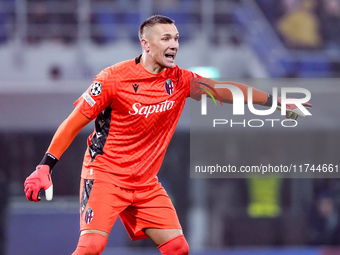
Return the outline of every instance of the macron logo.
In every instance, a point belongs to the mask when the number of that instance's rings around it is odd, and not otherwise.
[[[165,101],[155,105],[151,105],[143,106],[139,103],[135,103],[132,105],[133,111],[129,111],[129,114],[134,115],[138,114],[141,115],[145,115],[145,119],[146,118],[151,114],[155,113],[164,112],[168,110],[172,109],[173,105],[174,105],[175,101],[169,101],[167,100]]]

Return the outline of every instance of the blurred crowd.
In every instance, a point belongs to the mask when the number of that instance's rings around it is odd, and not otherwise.
[[[340,0],[280,0],[278,5],[277,1],[267,0],[256,0],[262,9],[270,23],[271,23],[287,47],[295,49],[339,49],[340,45]]]
[[[142,20],[146,18],[140,10],[143,9],[149,12],[167,15],[176,20],[178,26],[194,22],[197,17],[193,11],[196,9],[195,0],[166,0],[154,1],[148,11],[148,6],[141,6],[147,2],[134,0],[90,0],[82,6],[78,6],[80,1],[76,0],[36,0],[24,1],[19,9],[16,0],[4,0],[0,2],[0,20],[0,43],[6,42],[19,33],[24,33],[24,40],[29,44],[36,44],[46,40],[69,44],[76,42],[83,35],[78,35],[84,31],[81,26],[85,27],[85,32],[89,34],[89,38],[95,43],[99,44],[112,42],[119,38],[126,36],[134,40],[138,39],[136,32]],[[183,26],[183,34],[190,31]]]
[[[3,8],[0,12],[0,43],[6,42],[18,33],[25,31],[25,40],[30,44],[35,44],[45,40],[50,40],[67,44],[73,43],[77,41],[81,24],[88,23],[90,37],[92,42],[100,44],[111,42],[122,36],[122,31],[128,34],[127,36],[133,40],[137,40],[136,29],[144,18],[142,13],[138,11],[142,1],[132,0],[128,1],[116,0],[89,0],[90,9],[80,13],[77,0],[31,0],[26,2],[25,13],[22,9],[18,11],[15,0],[2,0],[0,4]],[[340,0],[279,0],[279,4],[272,0],[256,0],[268,20],[273,26],[282,40],[288,48],[299,49],[335,49],[340,47]],[[190,25],[204,22],[199,11],[199,6],[195,0],[160,0],[152,3],[151,12],[158,13],[172,17],[184,35],[188,37],[192,35]],[[221,26],[225,26],[236,21],[228,14],[215,13],[214,22]],[[216,3],[236,2],[236,0],[225,0]],[[20,23],[27,24],[19,29]]]

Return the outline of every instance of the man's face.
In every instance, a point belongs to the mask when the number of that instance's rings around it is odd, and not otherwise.
[[[147,28],[145,36],[146,44],[146,50],[150,57],[154,65],[157,65],[163,68],[172,68],[175,63],[175,59],[179,46],[178,40],[179,36],[178,30],[174,24],[156,24],[151,27]]]

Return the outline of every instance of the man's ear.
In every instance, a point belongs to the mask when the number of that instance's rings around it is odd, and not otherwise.
[[[149,45],[148,41],[144,38],[142,39],[141,40],[141,46],[144,51],[148,52],[149,50]]]

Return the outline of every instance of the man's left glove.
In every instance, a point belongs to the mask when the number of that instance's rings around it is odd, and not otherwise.
[[[38,165],[35,170],[30,176],[26,178],[24,185],[25,187],[24,191],[28,200],[38,202],[42,199],[41,198],[40,194],[41,190],[45,190],[45,196],[48,201],[52,200],[53,196],[53,186],[51,178],[50,169],[51,168],[47,165]]]

